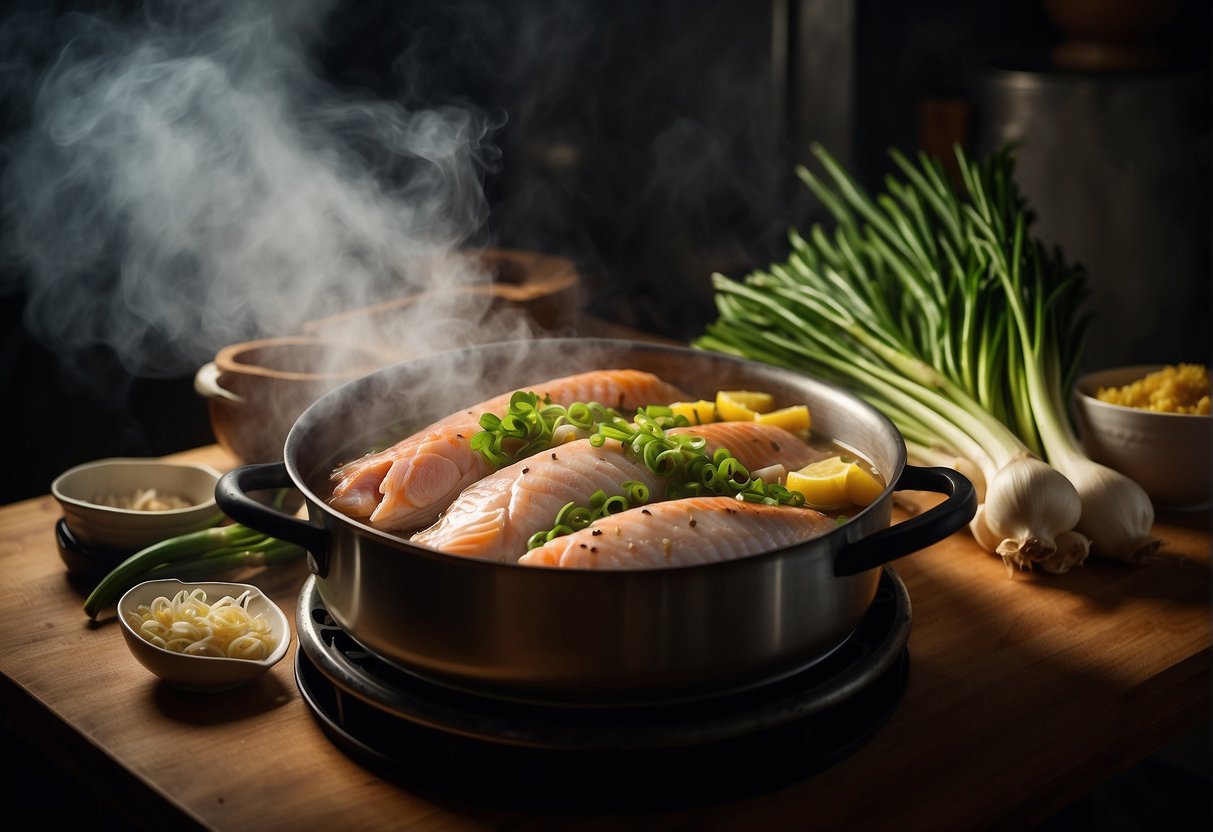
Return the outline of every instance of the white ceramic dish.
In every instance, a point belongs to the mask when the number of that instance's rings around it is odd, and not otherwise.
[[[52,482],[51,492],[62,508],[66,525],[78,541],[86,546],[134,552],[165,539],[218,524],[224,517],[215,503],[214,492],[220,473],[211,467],[195,463],[167,461],[157,458],[134,458],[122,457],[97,460],[76,466],[61,474]],[[159,495],[175,495],[190,503],[190,507],[156,511],[114,507],[97,501],[109,498],[125,498],[145,489],[154,489]]]
[[[142,582],[128,590],[119,601],[117,608],[123,636],[131,652],[144,667],[173,687],[190,692],[220,692],[238,687],[261,676],[286,656],[291,640],[290,623],[284,612],[254,585],[229,582],[183,582],[174,578]],[[161,595],[171,600],[182,590],[190,591],[201,588],[211,604],[226,596],[237,598],[245,591],[252,592],[247,608],[251,616],[265,618],[269,623],[276,643],[270,655],[259,660],[190,655],[159,647],[142,637],[136,630],[131,618],[141,604],[149,605]]]
[[[1210,505],[1211,475],[1213,466],[1213,417],[1151,411],[1103,402],[1095,397],[1098,389],[1125,386],[1163,367],[1161,365],[1139,365],[1104,370],[1083,376],[1075,385],[1073,403],[1081,439],[1085,450],[1091,458],[1132,478],[1146,491],[1158,510],[1196,510]]]

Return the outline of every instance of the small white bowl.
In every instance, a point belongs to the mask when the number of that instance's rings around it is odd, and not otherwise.
[[[143,582],[131,588],[118,600],[117,611],[124,638],[130,651],[145,668],[175,688],[192,692],[219,692],[235,688],[263,675],[286,655],[291,641],[291,631],[288,619],[281,609],[253,585],[228,582],[184,582],[174,579],[162,579]],[[225,596],[237,598],[246,591],[252,592],[246,609],[252,617],[263,617],[269,622],[276,644],[270,656],[259,660],[190,655],[159,647],[142,637],[131,622],[130,617],[138,618],[137,608],[141,605],[149,605],[159,596],[171,600],[182,590],[189,591],[200,589],[206,593],[207,601],[211,605]]]
[[[215,501],[214,490],[221,473],[206,465],[149,458],[107,458],[78,465],[61,474],[52,482],[51,492],[63,509],[65,524],[78,541],[88,547],[100,547],[131,552],[137,551],[162,540],[218,524],[224,518]],[[190,507],[156,511],[114,507],[101,503],[109,498],[123,499],[152,488],[160,495],[174,495],[190,503]]]
[[[1137,482],[1146,492],[1158,510],[1197,510],[1210,505],[1213,452],[1213,416],[1159,412],[1109,403],[1096,398],[1098,389],[1120,387],[1143,378],[1164,365],[1140,365],[1103,370],[1083,376],[1075,385],[1073,401],[1082,444],[1091,459],[1119,471]]]

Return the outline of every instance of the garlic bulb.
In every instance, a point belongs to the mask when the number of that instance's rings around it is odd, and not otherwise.
[[[1068,569],[1074,562],[1074,538],[1066,538],[1067,552],[1058,557],[1058,539],[1075,528],[1082,514],[1082,503],[1073,484],[1057,470],[1034,456],[1022,453],[1015,456],[988,481],[986,498],[981,511],[981,527],[973,532],[976,539],[986,547],[997,539],[994,550],[1002,557],[1008,568],[1031,569],[1034,564],[1049,565],[1051,571]]]
[[[1064,457],[1057,462],[1059,468],[1073,484],[1081,498],[1082,514],[1076,528],[1091,539],[1092,552],[1099,556],[1138,564],[1159,547],[1160,541],[1150,535],[1155,518],[1151,499],[1136,482],[1114,470],[1075,453]]]
[[[1012,558],[1003,557],[1009,579],[1013,578],[1017,569],[1031,568],[1035,564],[1051,574],[1063,574],[1075,566],[1083,565],[1089,554],[1092,543],[1087,537],[1076,531],[1071,530],[1056,536],[1055,541],[1056,548],[1052,553],[1032,562],[1017,561]],[[985,520],[985,507],[982,503],[978,508],[974,518],[970,523],[970,529],[978,544],[986,551],[997,552],[1001,542],[989,528]]]

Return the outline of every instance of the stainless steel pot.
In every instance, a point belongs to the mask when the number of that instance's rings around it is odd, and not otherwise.
[[[504,697],[591,703],[702,697],[778,678],[826,656],[856,627],[873,601],[882,565],[940,540],[968,523],[976,508],[973,487],[952,470],[907,466],[904,441],[886,417],[849,392],[794,372],[698,350],[607,339],[552,339],[526,343],[492,344],[418,358],[366,376],[328,394],[304,411],[287,436],[283,462],[238,467],[222,477],[217,489],[218,504],[230,517],[265,533],[305,546],[323,604],[342,629],[369,651],[409,672],[449,685]],[[325,501],[328,474],[339,462],[363,452],[390,423],[405,431],[492,395],[575,371],[629,366],[655,372],[693,395],[711,397],[717,389],[769,390],[779,404],[808,403],[815,431],[852,448],[874,463],[889,484],[879,499],[825,536],[804,544],[731,562],[691,567],[625,571],[550,570],[445,555],[372,528],[333,509]],[[947,493],[942,504],[891,527],[892,493],[899,489]],[[278,512],[251,496],[259,490],[296,487],[305,499],[308,521]]]

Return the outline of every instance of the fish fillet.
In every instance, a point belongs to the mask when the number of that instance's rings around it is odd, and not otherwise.
[[[445,417],[387,449],[358,458],[337,468],[329,477],[333,486],[329,504],[348,515],[368,521],[372,526],[387,531],[416,529],[431,523],[464,489],[492,471],[482,455],[470,448],[470,438],[480,430],[479,419],[487,411],[502,416],[515,389]],[[559,378],[522,388],[566,406],[576,402],[597,402],[628,415],[638,407],[651,404],[667,404],[687,398],[685,393],[651,373],[628,369],[593,371]]]
[[[632,479],[648,486],[652,500],[663,500],[668,481],[659,477],[612,440],[597,449],[583,438],[502,468],[467,487],[432,526],[411,536],[411,541],[450,553],[514,563],[525,551],[530,535],[551,527],[558,512],[571,501],[583,506],[598,488],[609,496],[624,493],[621,484]],[[753,422],[721,422],[673,430],[669,433],[691,433],[706,438],[708,454],[726,446],[747,468],[755,469],[782,462],[789,467],[800,467],[822,455],[785,429]]]
[[[790,470],[798,469],[810,463],[830,456],[827,452],[814,448],[792,433],[780,427],[756,422],[736,421],[711,423],[703,425],[672,429],[666,432],[670,434],[692,433],[706,438],[710,449],[725,447],[751,471],[781,463]]]
[[[598,569],[621,569],[684,566],[736,559],[797,544],[825,534],[837,526],[833,519],[813,509],[748,503],[729,497],[713,496],[680,499],[634,508],[600,519],[585,529],[554,539],[522,556],[518,562],[527,566]]]

